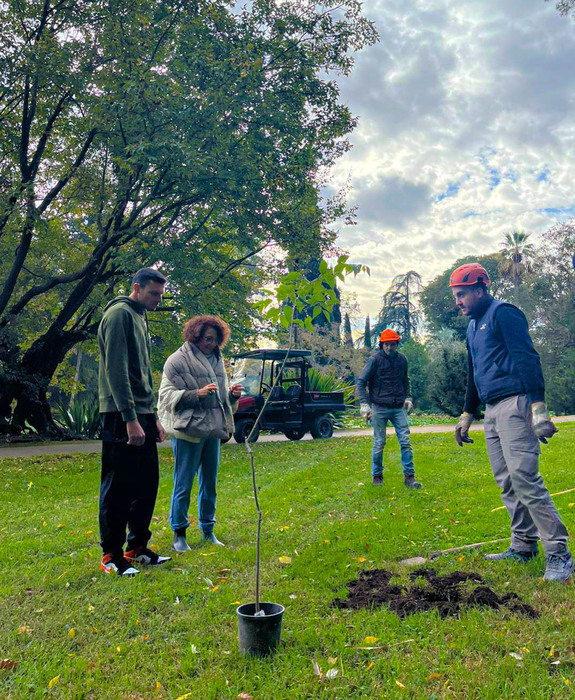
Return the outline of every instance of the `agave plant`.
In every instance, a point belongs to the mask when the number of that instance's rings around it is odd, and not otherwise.
[[[333,375],[324,373],[319,370],[314,368],[310,368],[307,373],[307,391],[330,392],[342,392],[344,397],[344,404],[351,407],[355,402],[355,385],[350,385]],[[343,418],[344,414],[340,412],[330,414],[335,428],[340,429],[344,427]]]
[[[58,415],[55,419],[56,423],[73,433],[80,435],[89,439],[97,439],[100,435],[101,417],[97,398],[89,396],[73,396],[67,407],[63,400],[59,400],[54,404]]]

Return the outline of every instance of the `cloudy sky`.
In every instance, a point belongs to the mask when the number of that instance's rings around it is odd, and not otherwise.
[[[351,202],[358,206],[357,226],[340,228],[339,245],[350,252],[353,262],[369,264],[372,274],[345,285],[356,293],[363,312],[375,315],[392,276],[414,268],[428,282],[462,256],[497,251],[505,232],[518,228],[531,232],[534,241],[555,222],[575,216],[575,24],[542,0],[364,0],[364,15],[375,21],[382,40],[358,55],[353,74],[342,83],[342,97],[361,121],[352,138],[354,149],[339,162],[333,173],[334,187],[352,183]]]

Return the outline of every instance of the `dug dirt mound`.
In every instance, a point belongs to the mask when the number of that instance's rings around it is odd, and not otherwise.
[[[381,569],[361,571],[358,578],[347,584],[349,594],[347,598],[334,600],[332,606],[342,609],[358,609],[386,605],[401,618],[414,613],[437,610],[441,618],[458,615],[463,607],[485,606],[494,609],[506,608],[513,612],[523,614],[532,618],[540,617],[539,613],[529,605],[522,602],[515,593],[508,593],[500,597],[486,585],[479,585],[472,590],[464,589],[462,585],[468,582],[485,583],[482,576],[473,572],[455,571],[445,576],[438,576],[435,569],[425,568],[415,570],[410,573],[411,586],[389,585],[394,573]]]

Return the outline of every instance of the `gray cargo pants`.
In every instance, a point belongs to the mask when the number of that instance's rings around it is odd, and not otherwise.
[[[531,427],[531,414],[530,403],[526,395],[515,395],[494,404],[487,404],[485,413],[484,428],[488,455],[495,479],[502,492],[502,500],[511,517],[511,548],[522,551],[536,551],[538,538],[542,541],[546,554],[560,554],[566,552],[568,534],[538,471],[538,462],[540,451],[539,442]]]

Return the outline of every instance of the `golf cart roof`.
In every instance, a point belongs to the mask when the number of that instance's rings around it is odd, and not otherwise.
[[[293,350],[281,349],[257,349],[233,355],[232,357],[237,359],[246,358],[258,360],[282,360],[289,354],[289,358],[297,358],[308,357],[312,354],[310,350],[292,349]]]

